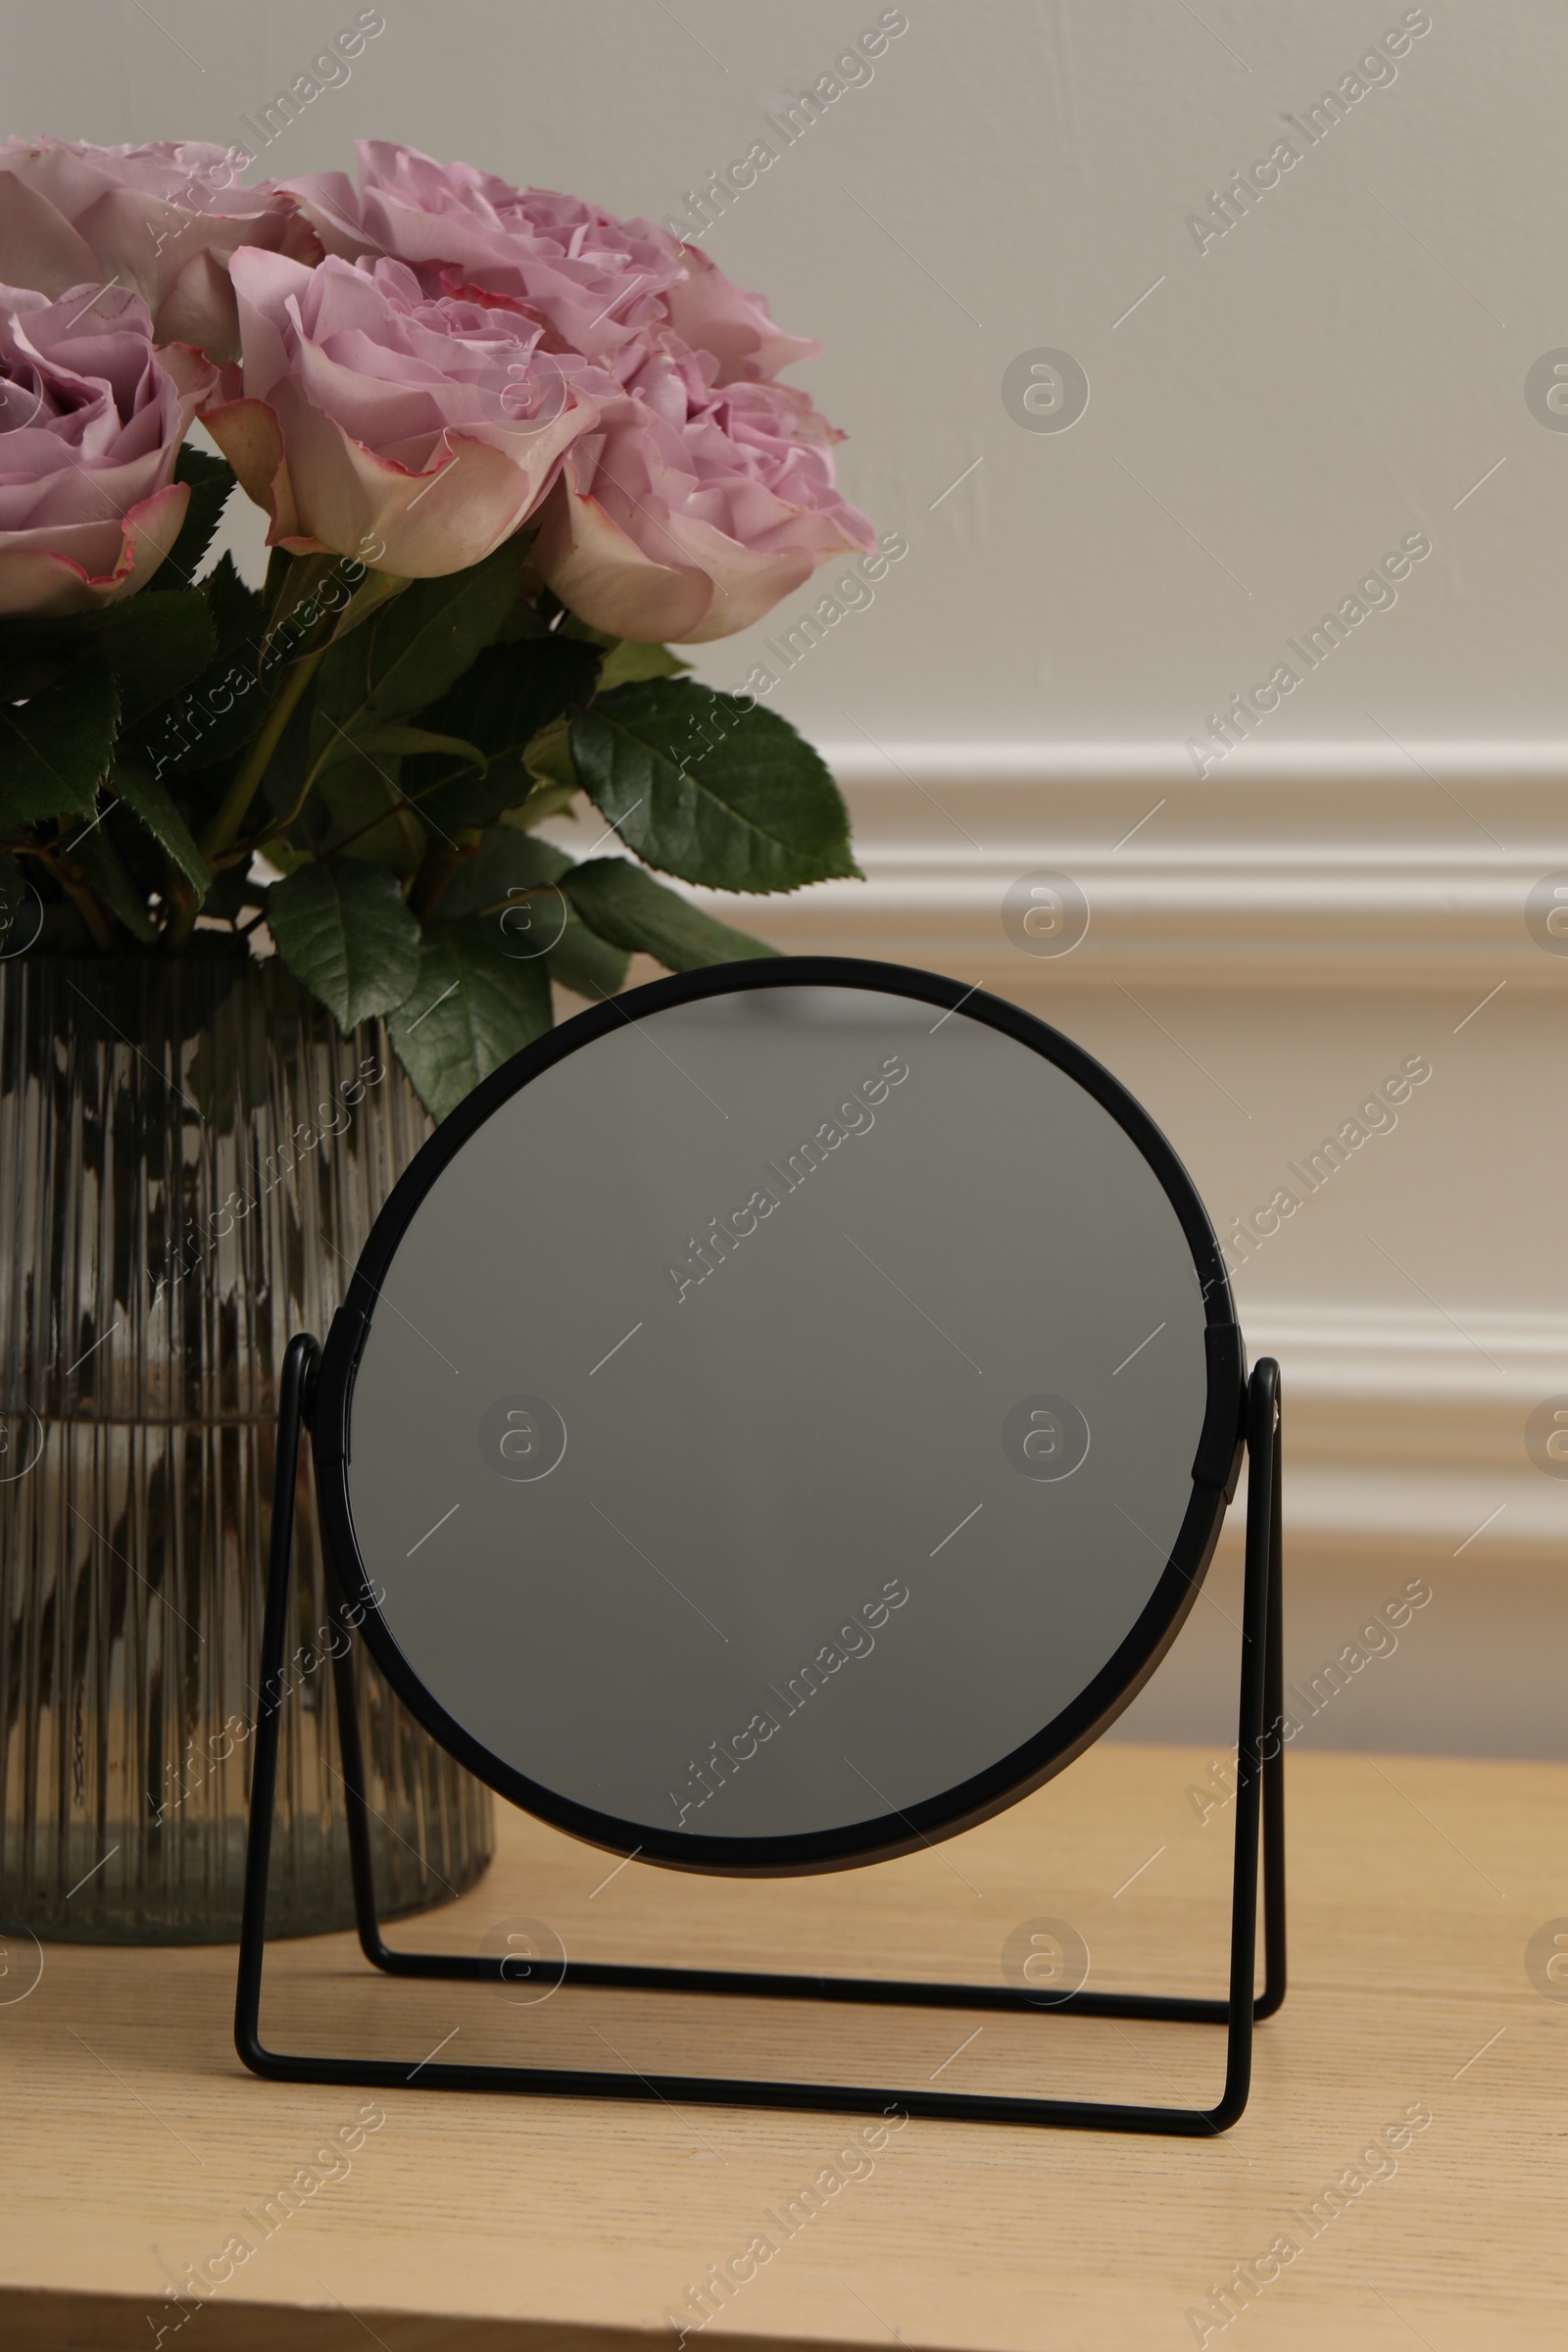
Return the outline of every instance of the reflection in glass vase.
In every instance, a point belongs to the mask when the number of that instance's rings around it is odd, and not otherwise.
[[[272,1468],[276,1370],[295,1331],[325,1332],[373,1216],[430,1126],[373,1023],[346,1040],[279,966],[222,953],[168,960],[14,956],[0,973],[0,1927],[87,1941],[198,1941],[237,1936]],[[310,1933],[353,1922],[337,1758],[324,1568],[307,1470],[300,1482],[295,1586],[269,1918],[273,1933]],[[389,1916],[445,1900],[473,1882],[490,1858],[491,1796],[428,1740],[363,1657],[358,1667],[380,1905]]]

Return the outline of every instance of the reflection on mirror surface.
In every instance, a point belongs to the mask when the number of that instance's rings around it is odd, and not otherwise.
[[[647,1014],[571,1054],[512,1096],[459,1151],[415,1214],[382,1286],[354,1391],[348,1493],[365,1567],[386,1592],[383,1619],[416,1677],[474,1740],[536,1784],[631,1826],[742,1838],[801,1835],[881,1818],[957,1787],[1042,1732],[1106,1665],[1152,1597],[1185,1515],[1206,1395],[1203,1307],[1191,1251],[1159,1180],[1127,1134],[1077,1081],[1033,1050],[967,1014],[858,988],[749,990]]]

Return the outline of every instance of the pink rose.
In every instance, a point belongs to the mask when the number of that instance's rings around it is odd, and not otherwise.
[[[468,285],[522,307],[546,328],[553,348],[599,359],[615,352],[660,316],[656,297],[682,272],[681,256],[671,239],[650,221],[623,222],[595,206],[543,191],[519,191],[502,179],[464,164],[444,165],[416,150],[377,140],[357,143],[360,188],[339,172],[279,183],[315,225],[327,252],[353,259],[387,254],[415,268],[428,292],[456,292]]]
[[[282,251],[303,262],[319,259],[320,243],[291,201],[271,190],[235,185],[245,153],[200,142],[102,148],[55,139],[0,141],[0,272],[57,297],[75,284],[111,280],[141,293],[151,310],[158,342],[189,341],[220,362],[238,356],[237,321],[226,263],[241,244]]]
[[[188,487],[172,480],[179,446],[196,409],[213,388],[216,372],[201,355],[182,346],[155,349],[147,304],[127,289],[77,284],[56,303],[42,293],[0,286],[0,613],[68,613],[118,601],[144,585],[176,538],[190,498]]]
[[[388,253],[415,268],[427,291],[461,294],[515,308],[545,324],[548,348],[610,364],[639,337],[651,338],[668,325],[690,346],[710,351],[718,364],[717,381],[774,373],[796,360],[816,356],[821,346],[785,335],[772,324],[761,297],[741,293],[707,257],[646,219],[623,220],[594,205],[542,189],[523,190],[465,164],[444,165],[413,148],[367,140],[358,144],[359,189],[341,172],[279,183],[315,223],[328,252],[351,258]]]
[[[715,381],[720,386],[739,379],[770,378],[797,362],[820,356],[825,348],[821,343],[787,336],[773,324],[763,296],[742,292],[699,247],[687,244],[680,247],[687,272],[663,298],[672,330],[690,349],[710,353],[718,364]]]
[[[784,385],[747,380],[714,386],[710,368],[672,335],[665,335],[617,395],[603,403],[600,426],[566,453],[561,480],[544,507],[531,561],[561,600],[593,627],[642,641],[705,642],[746,628],[808,579],[817,564],[842,553],[874,548],[873,526],[835,490],[830,446],[838,436],[801,392]]]
[[[410,578],[446,574],[481,561],[528,517],[552,482],[564,449],[597,420],[596,384],[612,394],[612,381],[574,364],[568,368],[542,349],[542,329],[511,312],[422,292],[412,270],[396,261],[352,263],[331,257],[313,270],[273,253],[242,248],[231,260],[243,347],[243,396],[205,411],[203,418],[252,499],[270,513],[270,542],[296,553],[337,552]]]

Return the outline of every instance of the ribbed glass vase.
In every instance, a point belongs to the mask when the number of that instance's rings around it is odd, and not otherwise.
[[[291,1335],[325,1332],[373,1216],[430,1126],[375,1024],[346,1040],[278,965],[229,952],[93,959],[21,956],[0,964],[0,1930],[90,1941],[219,1941],[238,1935],[272,1468],[276,1375]],[[320,1546],[307,1465],[300,1482],[294,1608],[269,1912],[272,1933],[309,1934],[353,1922]],[[490,1795],[417,1730],[363,1654],[358,1664],[379,1898],[388,1916],[446,1900],[479,1876],[493,1846]]]

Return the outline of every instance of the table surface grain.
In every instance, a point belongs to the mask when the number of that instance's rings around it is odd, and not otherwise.
[[[833,2115],[270,2085],[244,2073],[231,2048],[232,1948],[104,1950],[5,1938],[0,2341],[11,2352],[45,2346],[207,2352],[609,2352],[675,2340],[680,2316],[703,2344],[987,2348],[985,2352],[1151,2352],[1204,2341],[1258,2352],[1454,2352],[1568,2341],[1568,2004],[1532,1986],[1524,1958],[1533,1932],[1568,1911],[1568,1765],[1313,1754],[1289,1760],[1292,1984],[1284,2013],[1259,2032],[1251,2104],[1234,2132],[1208,2142],[910,2121],[868,2153],[858,2121]],[[998,1821],[914,1857],[832,1877],[746,1885],[622,1865],[504,1808],[497,1862],[476,1890],[391,1939],[470,1951],[505,1922],[543,1920],[574,1956],[998,1979],[1000,1946],[1021,1921],[1066,1918],[1087,1940],[1102,1986],[1220,1991],[1231,1823],[1205,1751],[1105,1744]],[[428,2053],[673,2072],[676,2068],[1210,2104],[1221,2075],[1216,2029],[563,1990],[531,2003],[494,1988],[381,1979],[342,1935],[271,1947],[263,2030],[272,2046],[417,2059]],[[778,2245],[701,2330],[687,2291],[762,2235]],[[1226,2312],[1209,2295],[1284,2237],[1296,2250]],[[232,2275],[179,2303],[168,2291],[207,2266]]]

